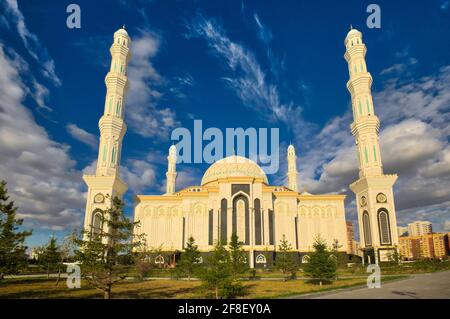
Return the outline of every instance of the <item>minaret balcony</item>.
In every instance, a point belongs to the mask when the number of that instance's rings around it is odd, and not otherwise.
[[[359,90],[370,89],[372,85],[373,81],[371,74],[368,72],[361,72],[351,77],[349,81],[347,83],[347,88],[353,96],[357,89]]]
[[[374,130],[377,134],[379,131],[380,123],[379,118],[375,115],[371,115],[369,116],[363,116],[355,120],[351,125],[351,129],[352,133],[354,136],[357,134],[373,133]]]

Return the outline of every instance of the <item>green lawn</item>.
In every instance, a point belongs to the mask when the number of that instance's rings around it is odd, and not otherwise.
[[[57,287],[54,280],[49,280],[41,278],[35,279],[27,279],[5,279],[0,284],[0,298],[38,298],[42,299],[65,298],[102,298],[102,292],[91,287],[86,282],[82,282],[82,288],[78,289],[68,289],[63,279]],[[197,281],[157,280],[148,280],[143,282],[129,281],[125,281],[114,286],[112,294],[113,298],[159,298],[163,299],[170,298],[182,299],[189,298],[204,298],[204,293],[200,288],[201,283]],[[341,288],[363,285],[367,282],[365,278],[353,278],[338,280],[331,284],[321,286],[308,283],[302,280],[288,281],[289,282],[261,280],[243,282],[246,292],[243,298],[274,298],[293,295],[309,293]]]

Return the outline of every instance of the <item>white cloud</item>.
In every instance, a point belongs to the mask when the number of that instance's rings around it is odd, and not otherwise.
[[[164,80],[155,69],[151,61],[157,53],[160,45],[160,41],[157,35],[148,31],[144,31],[140,37],[133,38],[131,50],[133,55],[128,68],[128,76],[130,83],[130,88],[127,97],[126,103],[127,107],[126,116],[127,122],[134,131],[139,134],[146,137],[155,137],[163,140],[167,139],[171,130],[179,125],[175,112],[169,107],[159,108],[163,95],[157,88]]]
[[[81,142],[89,146],[93,149],[97,149],[98,145],[98,139],[95,135],[88,132],[83,129],[79,128],[77,125],[70,123],[66,125],[66,129],[71,136]]]
[[[443,67],[434,76],[425,76],[419,79],[401,83],[396,79],[389,81],[382,91],[374,92],[375,110],[381,121],[380,144],[385,173],[396,173],[400,176],[394,187],[399,223],[426,218],[425,212],[435,216],[434,221],[436,227],[442,229],[445,218],[450,209],[450,146],[448,140],[450,133],[448,124],[450,115],[450,67]],[[305,152],[299,156],[300,182],[310,191],[318,193],[345,190],[351,200],[354,196],[348,189],[348,185],[359,177],[354,142],[347,125],[352,121],[349,110],[345,115],[331,120],[308,144],[304,144]],[[346,209],[353,208],[352,204],[348,204]]]
[[[18,59],[16,55],[6,54],[4,47],[0,46],[0,97],[0,158],[0,176],[8,182],[8,187],[11,197],[19,208],[19,215],[26,218],[25,222],[27,226],[57,230],[74,228],[79,226],[85,201],[84,187],[81,178],[81,174],[74,169],[75,163],[69,156],[69,146],[52,141],[43,127],[37,125],[31,113],[23,103],[28,92],[21,76],[21,72],[26,72],[28,68],[23,59]]]

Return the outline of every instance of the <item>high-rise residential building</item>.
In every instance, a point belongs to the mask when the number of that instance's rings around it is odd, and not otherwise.
[[[399,251],[402,258],[410,260],[426,259],[431,258],[443,258],[449,254],[449,238],[448,234],[438,233],[433,234],[428,234],[420,236],[413,236],[399,237]]]
[[[408,235],[411,236],[419,236],[429,234],[433,233],[432,232],[432,223],[428,221],[415,221],[413,222],[408,224]]]

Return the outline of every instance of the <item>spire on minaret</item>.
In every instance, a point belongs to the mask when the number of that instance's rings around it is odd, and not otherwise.
[[[288,182],[288,188],[292,190],[297,192],[298,190],[298,184],[297,177],[298,173],[296,167],[296,155],[294,146],[292,144],[288,147],[287,151],[288,171],[287,170]]]
[[[177,175],[176,168],[177,154],[177,150],[175,145],[171,145],[169,149],[169,154],[167,158],[168,162],[168,169],[166,173],[166,194],[171,194],[175,193],[176,187],[176,179]]]

